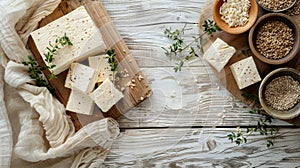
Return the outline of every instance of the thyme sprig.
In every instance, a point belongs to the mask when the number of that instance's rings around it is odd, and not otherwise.
[[[249,126],[245,128],[247,130],[243,130],[238,125],[236,132],[231,132],[231,133],[227,135],[228,139],[232,142],[234,142],[238,145],[240,145],[248,142],[247,138],[251,135],[257,132],[261,135],[266,136],[272,136],[274,137],[278,131],[278,129],[268,124],[272,124],[273,119],[271,116],[263,114],[261,111],[261,109],[260,105],[257,105],[255,108],[250,110],[249,113],[254,114],[259,114],[260,116],[260,118],[258,122],[257,120],[257,125],[253,126]],[[258,102],[258,98],[256,95],[245,93],[243,93],[242,96],[244,96],[246,98],[254,100],[256,102]],[[269,138],[267,139],[267,143],[266,145],[268,148],[274,145],[273,140],[273,138]]]
[[[202,34],[198,34],[197,36],[193,36],[193,40],[190,42],[186,43],[184,38],[183,37],[184,34],[187,29],[186,28],[187,24],[185,24],[183,28],[174,30],[174,31],[170,28],[164,29],[164,33],[169,40],[171,40],[172,44],[168,45],[168,47],[163,47],[161,48],[165,51],[165,55],[171,59],[171,60],[174,59],[179,60],[176,64],[175,62],[174,71],[176,72],[180,72],[185,62],[190,60],[195,57],[199,57],[200,54],[203,53],[202,42],[203,44],[203,39],[204,35],[208,34],[210,37],[215,32],[221,30],[216,24],[214,21],[210,20],[205,20],[203,25],[202,25],[204,29],[204,33]],[[192,24],[196,24],[198,23],[194,23]]]
[[[113,72],[113,76],[114,78],[115,72],[119,71],[118,70],[118,66],[116,58],[116,55],[114,49],[110,49],[112,50],[107,50],[106,52],[107,56],[106,57],[111,68],[111,71]]]
[[[51,44],[51,41],[49,41],[49,46],[51,47],[46,47],[47,51],[47,53],[43,55],[45,56],[46,67],[50,72],[49,79],[57,78],[56,77],[56,76],[53,72],[53,68],[57,65],[53,65],[52,62],[54,59],[54,55],[57,54],[57,51],[67,45],[73,46],[71,45],[73,45],[69,38],[69,36],[68,38],[65,32],[64,35],[61,37],[57,39],[56,39],[54,44]]]
[[[213,34],[214,33],[218,31],[222,31],[221,30],[213,20],[205,20],[203,25],[202,25],[204,29],[204,31],[208,33],[208,35],[212,36]]]
[[[240,95],[247,99],[252,100],[256,103],[259,103],[259,99],[257,95],[252,94],[248,93],[243,93]]]
[[[51,87],[48,83],[44,76],[43,71],[47,69],[47,67],[45,66],[40,66],[36,61],[30,54],[28,57],[27,55],[28,61],[23,61],[22,64],[26,66],[28,66],[28,72],[30,77],[35,80],[35,85],[39,87],[45,87],[52,93],[54,92],[54,88]]]
[[[66,33],[61,37],[57,39],[56,39],[54,44],[51,44],[51,42],[49,42],[49,47],[46,47],[48,53],[44,54],[45,58],[44,60],[45,60],[46,65],[44,66],[39,65],[37,62],[31,55],[27,56],[28,60],[29,61],[23,61],[22,64],[26,66],[28,66],[28,70],[29,76],[33,79],[34,79],[36,86],[43,87],[47,87],[49,91],[53,93],[54,89],[50,86],[43,73],[43,71],[48,70],[49,70],[50,73],[48,77],[50,81],[51,80],[57,76],[53,73],[53,68],[56,66],[52,63],[54,59],[54,55],[58,53],[56,52],[63,47],[67,45],[73,45]]]

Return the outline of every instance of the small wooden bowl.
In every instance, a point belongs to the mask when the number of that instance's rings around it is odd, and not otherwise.
[[[293,59],[299,52],[300,46],[299,48],[300,42],[300,33],[298,25],[290,16],[280,13],[269,13],[259,18],[255,25],[252,27],[249,33],[249,37],[248,39],[249,45],[251,50],[254,55],[255,56],[263,62],[264,62],[271,65],[278,65],[286,63]],[[256,44],[256,38],[260,27],[266,23],[268,21],[280,21],[284,23],[289,26],[293,30],[294,44],[292,49],[288,55],[280,59],[271,59],[267,58],[260,53],[257,48],[255,42]]]
[[[293,0],[295,1],[288,7],[284,9],[276,10],[274,10],[267,8],[262,5],[261,6],[260,0],[257,0],[257,4],[264,10],[265,10],[265,11],[270,13],[271,12],[277,13],[284,12],[292,8],[297,2],[297,0]]]
[[[258,16],[258,6],[256,0],[250,0],[251,6],[249,12],[249,19],[246,25],[242,26],[234,27],[228,27],[230,26],[221,19],[220,11],[219,13],[220,8],[224,2],[223,0],[216,0],[214,1],[213,10],[213,17],[217,25],[224,31],[231,34],[240,34],[245,32],[249,30],[254,24]]]
[[[300,82],[300,73],[298,70],[291,68],[279,68],[269,73],[263,80],[260,85],[258,94],[260,103],[262,107],[265,111],[267,113],[271,116],[280,119],[285,119],[283,120],[290,119],[297,117],[300,113],[300,103],[297,104],[292,108],[286,111],[282,111],[276,110],[267,105],[266,100],[265,102],[264,94],[267,83],[268,84],[274,79],[281,76],[290,76],[294,78],[294,80],[296,80]]]

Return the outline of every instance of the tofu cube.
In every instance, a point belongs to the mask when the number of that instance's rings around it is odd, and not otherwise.
[[[211,66],[212,66],[219,72],[223,69],[230,59],[234,54],[236,51],[236,49],[234,47],[230,46],[225,42],[219,38],[218,37],[215,41],[204,54],[204,59],[206,59]]]
[[[106,112],[121,99],[123,98],[123,94],[116,88],[109,78],[106,78],[102,84],[94,91],[90,94],[90,96],[95,102],[103,112]]]
[[[53,46],[56,39],[62,37],[65,33],[70,39],[74,46],[66,46],[58,50],[53,59],[52,64],[57,66],[53,68],[53,73],[56,75],[68,69],[72,62],[79,62],[84,60],[91,55],[95,55],[100,53],[105,52],[106,48],[100,32],[87,12],[83,6],[81,6],[68,14],[32,32],[31,35],[41,56],[46,64],[45,59],[45,54],[49,51],[45,48],[49,46],[49,41]]]
[[[88,57],[89,66],[92,68],[96,69],[96,70],[98,73],[98,77],[97,81],[98,83],[102,83],[106,78],[110,78],[108,79],[113,80],[113,71],[112,73],[111,68],[108,62],[107,55],[98,55],[100,56],[96,56]]]
[[[94,88],[97,78],[98,74],[97,73],[94,69],[82,64],[77,63],[73,63],[70,67],[66,78],[65,85],[66,88],[75,89],[76,89],[86,94],[91,93]]]
[[[93,100],[86,94],[82,93],[82,92],[75,89],[72,90],[67,103],[66,110],[82,114],[88,115],[92,115],[93,113],[95,104]]]
[[[262,80],[261,79],[255,63],[253,59],[253,57],[248,57],[248,58],[241,60],[231,65],[230,68],[234,77],[235,80],[240,90],[249,86]]]

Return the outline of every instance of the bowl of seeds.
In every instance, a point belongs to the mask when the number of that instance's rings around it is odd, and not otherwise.
[[[214,20],[219,27],[224,31],[231,34],[241,34],[249,30],[254,24],[257,19],[258,15],[258,6],[256,2],[256,0],[216,0],[214,1],[213,10],[213,16]]]
[[[291,68],[281,68],[274,70],[267,75],[263,80],[260,85],[259,90],[259,100],[261,105],[265,112],[272,116],[276,118],[283,119],[291,119],[297,117],[300,113],[300,73],[298,70]]]
[[[285,11],[290,9],[296,4],[297,0],[257,0],[257,4],[263,9],[268,12],[285,12]]]
[[[255,56],[261,61],[271,65],[278,65],[286,63],[292,60],[299,52],[300,38],[299,40],[300,33],[299,28],[297,24],[290,16],[280,13],[269,13],[259,18],[255,24],[251,29],[249,33],[249,39],[248,37],[249,46],[254,56]]]

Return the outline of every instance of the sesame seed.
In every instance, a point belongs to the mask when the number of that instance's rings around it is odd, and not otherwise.
[[[267,105],[268,105],[274,109],[282,111],[291,109],[292,108],[300,101],[300,86],[299,81],[294,80],[291,76],[281,76],[272,80],[266,87],[264,94]]]

